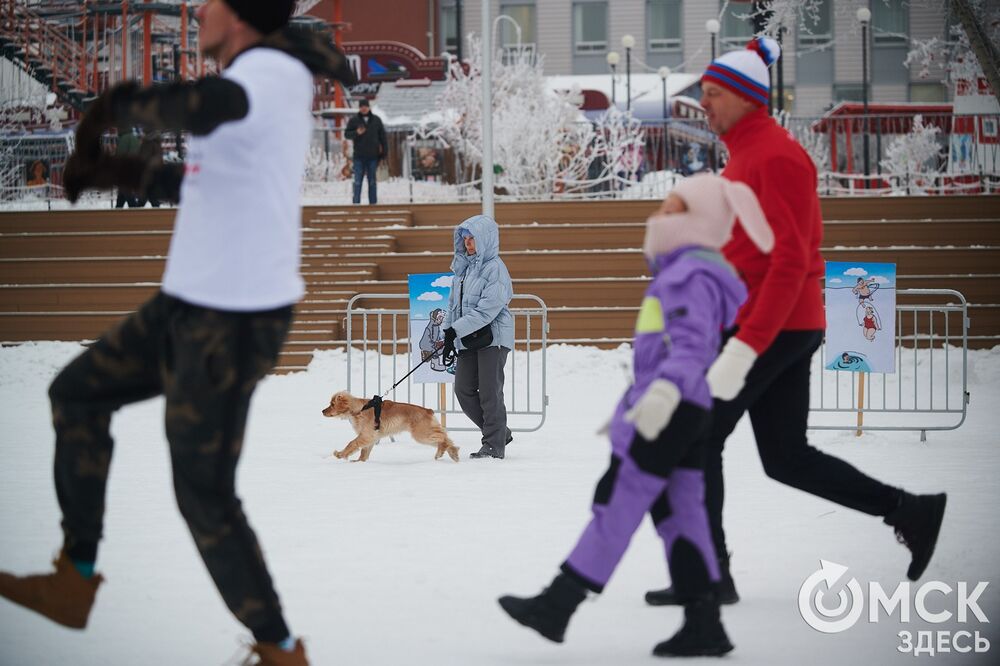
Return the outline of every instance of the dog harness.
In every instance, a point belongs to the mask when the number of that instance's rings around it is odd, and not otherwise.
[[[374,416],[375,430],[380,430],[380,420],[382,404],[383,401],[381,396],[375,395],[372,399],[367,402],[360,411],[362,412],[370,408],[374,410]]]

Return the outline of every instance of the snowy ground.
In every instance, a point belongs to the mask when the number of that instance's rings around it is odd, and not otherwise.
[[[624,351],[558,347],[549,352],[550,417],[541,432],[517,435],[504,462],[463,459],[476,445],[474,436],[457,432],[463,462],[432,461],[430,450],[405,439],[379,446],[365,465],[322,458],[349,439],[349,425],[319,415],[330,393],[344,385],[343,354],[326,352],[305,373],[267,378],[255,399],[240,475],[240,493],[265,550],[292,628],[305,637],[313,663],[363,665],[624,665],[663,663],[649,655],[652,645],[674,633],[682,611],[644,606],[642,592],[667,583],[660,544],[646,521],[603,596],[580,607],[563,645],[553,645],[507,619],[494,600],[503,593],[534,593],[549,581],[587,520],[591,491],[607,462],[608,445],[595,433],[622,388]],[[724,609],[724,622],[737,649],[726,661],[743,664],[887,664],[914,660],[896,651],[900,630],[979,630],[993,644],[988,654],[941,654],[937,663],[998,663],[1000,536],[997,432],[1000,428],[1000,349],[970,355],[972,403],[968,422],[956,432],[932,433],[923,445],[915,433],[884,433],[855,438],[852,433],[816,433],[813,442],[887,482],[924,492],[946,490],[950,501],[937,553],[924,580],[991,583],[978,602],[993,624],[952,620],[934,626],[917,619],[902,627],[897,616],[872,625],[865,618],[843,634],[822,634],[805,625],[796,607],[799,588],[824,559],[846,565],[863,587],[875,580],[891,591],[903,576],[909,557],[881,522],[779,485],[764,476],[745,420],[727,445],[727,521],[741,603]],[[215,591],[174,505],[162,423],[163,402],[155,400],[123,410],[112,425],[118,443],[110,483],[106,532],[97,567],[107,576],[86,632],[70,632],[0,600],[0,665],[223,664],[233,655],[246,632],[232,619]],[[60,544],[57,507],[51,479],[52,439],[45,389],[54,372],[80,349],[75,343],[40,343],[0,349],[0,568],[21,573],[43,569]],[[956,610],[956,595],[928,597],[928,608]]]

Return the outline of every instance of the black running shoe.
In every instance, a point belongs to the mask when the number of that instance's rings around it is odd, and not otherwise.
[[[947,498],[947,494],[927,495],[915,495],[904,493],[897,508],[884,518],[884,522],[893,527],[898,541],[907,547],[913,555],[906,576],[912,581],[918,580],[923,574],[933,555],[944,514]]]

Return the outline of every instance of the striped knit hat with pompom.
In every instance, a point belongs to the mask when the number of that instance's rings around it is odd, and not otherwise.
[[[726,88],[757,105],[767,106],[770,92],[768,68],[780,56],[780,47],[776,41],[768,37],[756,37],[747,44],[746,49],[730,51],[711,62],[702,77],[701,81],[709,81]]]

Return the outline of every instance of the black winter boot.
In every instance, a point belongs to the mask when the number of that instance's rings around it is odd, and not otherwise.
[[[503,453],[497,454],[492,447],[486,444],[483,444],[479,451],[471,453],[469,457],[472,459],[484,459],[488,458],[503,459],[504,455]]]
[[[928,495],[916,495],[902,493],[898,507],[884,518],[884,522],[894,528],[897,540],[911,550],[912,558],[906,576],[912,581],[918,580],[924,572],[933,554],[943,518],[947,498],[946,494]]]
[[[587,589],[571,577],[565,573],[559,573],[550,585],[537,596],[529,598],[523,598],[506,595],[498,600],[502,608],[514,619],[521,624],[535,630],[547,639],[557,643],[562,643],[570,618],[578,606],[586,597]]]
[[[715,593],[719,603],[723,605],[732,605],[737,603],[740,599],[735,587],[734,581],[729,571],[729,555],[719,559],[721,579],[715,586]],[[645,595],[645,600],[648,605],[655,606],[669,606],[684,605],[672,586],[664,589],[648,591]]]
[[[685,617],[683,626],[673,637],[655,646],[652,655],[661,657],[722,656],[734,649],[725,631],[720,619],[720,607],[718,601],[709,595],[705,595],[685,605]]]

